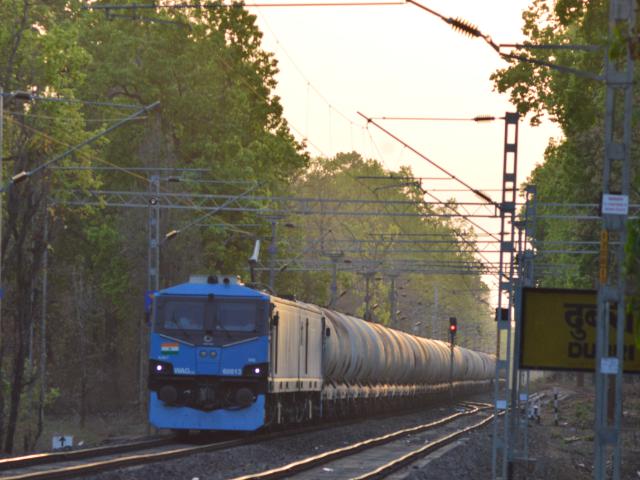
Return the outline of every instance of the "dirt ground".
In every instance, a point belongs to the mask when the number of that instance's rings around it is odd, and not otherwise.
[[[595,390],[591,375],[585,375],[584,386],[578,388],[575,375],[564,375],[546,382],[545,389],[556,388],[569,396],[559,403],[559,423],[555,426],[552,402],[545,404],[542,409],[540,425],[532,421],[530,431],[530,452],[535,461],[533,473],[519,478],[571,480],[591,479],[594,459],[594,412]],[[633,383],[624,384],[624,395],[622,429],[622,478],[626,480],[640,479],[640,383],[637,378],[632,378]]]
[[[48,451],[52,449],[52,437],[67,436],[73,436],[73,444],[74,448],[103,445],[123,441],[129,441],[135,438],[147,436],[147,426],[143,416],[136,410],[132,409],[131,411],[115,412],[88,415],[84,426],[81,425],[79,415],[46,415],[42,434],[36,445],[36,452]],[[25,453],[23,446],[25,437],[29,432],[18,431],[16,435],[16,448],[15,455],[20,455]]]
[[[517,463],[514,472],[514,479],[541,480],[591,480],[593,476],[594,446],[594,404],[595,392],[590,375],[584,375],[584,386],[578,388],[575,374],[562,374],[554,377],[550,376],[536,385],[533,391],[545,391],[547,395],[540,408],[540,422],[530,420],[528,432],[530,461]],[[474,433],[449,452],[417,468],[407,476],[405,480],[470,480],[491,478],[492,428],[488,427]],[[640,480],[640,379],[634,377],[633,382],[624,384],[622,480]],[[559,422],[555,426],[552,397],[554,387],[566,398],[559,402]]]

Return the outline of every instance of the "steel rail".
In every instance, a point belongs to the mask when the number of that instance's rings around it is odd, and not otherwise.
[[[480,428],[487,424],[496,416],[492,413],[491,415],[477,423],[461,429],[438,439],[428,443],[419,448],[408,453],[363,475],[350,479],[353,480],[372,480],[381,479],[402,468],[412,463],[421,457],[442,448],[451,443],[458,438],[472,431]]]
[[[419,433],[439,427],[466,416],[473,415],[489,407],[487,406],[468,406],[466,411],[453,414],[432,422],[414,427],[404,429],[388,434],[363,441],[316,455],[279,467],[265,471],[233,478],[232,480],[269,480],[285,478],[297,473],[302,472],[338,459],[350,456],[365,450],[384,444],[391,442],[409,435]]]
[[[0,459],[0,471],[23,468],[38,465],[77,460],[87,458],[103,456],[150,448],[158,447],[169,444],[173,441],[173,438],[160,438],[151,440],[115,445],[87,448],[79,450],[71,450],[40,453],[8,458]]]
[[[170,450],[152,453],[146,452],[128,456],[111,459],[102,460],[46,470],[41,470],[16,474],[8,476],[3,476],[1,480],[22,480],[65,479],[73,477],[91,474],[112,469],[155,462],[158,461],[181,457],[193,454],[229,448],[244,445],[251,442],[252,440],[242,439],[240,440],[232,440],[212,443],[195,447],[191,446],[177,448]],[[255,442],[265,439],[263,437],[251,439]]]
[[[321,427],[317,426],[282,432],[274,432],[256,435],[250,438],[244,438],[220,441],[194,446],[183,446],[164,451],[154,452],[149,452],[145,449],[134,455],[107,459],[50,469],[11,474],[0,477],[3,480],[37,480],[64,479],[92,474],[104,471],[131,466],[139,465],[188,456],[195,454],[220,450],[256,443],[284,436],[288,436],[329,427],[335,425],[329,424]]]

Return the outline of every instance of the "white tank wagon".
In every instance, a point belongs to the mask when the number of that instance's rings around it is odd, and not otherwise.
[[[336,385],[341,384],[366,386],[385,385],[436,385],[450,382],[485,381],[493,378],[495,365],[493,356],[459,347],[454,347],[453,358],[453,378],[450,380],[451,352],[449,344],[439,341],[415,336],[333,311],[324,309],[323,313],[325,318],[325,325],[329,330],[329,335],[325,339],[323,362],[324,379]]]
[[[494,376],[494,358],[490,355],[456,347],[453,352],[453,376],[451,377],[451,351],[448,343],[419,337],[341,313],[298,301],[271,296],[268,392],[266,403],[266,423],[283,424],[296,423],[312,419],[348,416],[418,406],[444,395],[461,395],[488,388]]]

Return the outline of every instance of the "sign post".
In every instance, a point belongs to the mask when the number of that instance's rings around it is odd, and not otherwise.
[[[576,290],[529,288],[523,288],[523,302],[522,331],[520,347],[520,367],[527,369],[585,371],[596,372],[598,298],[596,290]],[[625,373],[640,373],[640,356],[635,343],[636,333],[636,326],[631,315],[626,315],[623,325],[623,368]],[[600,360],[599,369],[602,374],[615,375],[621,368],[616,355],[616,335],[612,335],[605,356]],[[611,329],[617,330],[618,320],[617,308],[611,308],[608,323]]]

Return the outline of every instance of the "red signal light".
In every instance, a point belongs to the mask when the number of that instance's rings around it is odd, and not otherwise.
[[[457,318],[455,317],[450,317],[449,320],[449,332],[451,347],[453,349],[456,335],[457,331]]]
[[[457,318],[455,317],[450,317],[449,320],[450,325],[449,326],[450,333],[455,334],[457,331]]]

